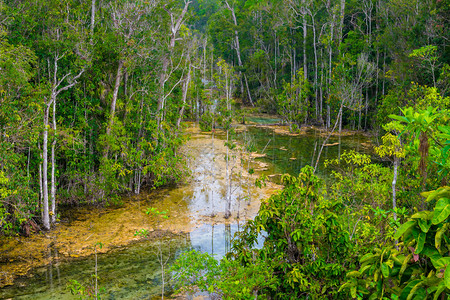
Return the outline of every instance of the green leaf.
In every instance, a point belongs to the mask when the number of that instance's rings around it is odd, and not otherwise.
[[[410,255],[406,256],[404,260],[400,270],[399,272],[399,276],[400,278],[406,269],[408,265],[408,263],[412,257],[412,254],[408,254]]]
[[[342,285],[341,286],[338,291],[339,292],[348,287],[350,287],[354,285],[354,282],[347,282]]]
[[[450,197],[450,188],[449,186],[445,186],[436,190],[422,193],[420,194],[427,197],[426,202],[429,202],[433,200],[438,200],[443,197]]]
[[[356,293],[356,289],[357,287],[356,286],[352,286],[351,289],[351,294],[352,298],[356,298],[357,294]]]
[[[403,289],[399,296],[399,300],[404,300],[408,299],[410,293],[415,286],[421,282],[421,281],[419,278],[408,283]]]
[[[348,277],[360,277],[360,275],[361,275],[359,271],[353,271],[349,272],[345,275]]]
[[[439,285],[437,290],[434,295],[433,300],[438,300],[439,297],[443,291],[447,288],[444,283],[445,282],[441,282]]]
[[[437,260],[435,268],[438,269],[447,268],[447,270],[449,265],[450,267],[450,257],[443,257],[438,260]]]
[[[419,218],[418,222],[420,229],[421,227],[422,232],[427,233],[429,230],[432,224],[430,224],[432,223],[426,220],[420,219]]]
[[[359,271],[360,274],[364,274],[364,272],[368,270],[371,266],[372,265],[368,265],[361,267],[361,269]]]
[[[441,246],[442,238],[445,232],[446,234],[447,230],[448,226],[449,228],[450,223],[446,223],[438,230],[437,231],[435,237],[435,245],[436,249],[440,250]]]
[[[416,224],[416,221],[410,220],[400,226],[394,236],[394,239],[398,239],[409,229]]]
[[[381,270],[384,277],[387,278],[389,277],[389,271],[390,273],[389,267],[384,261],[381,265]]]
[[[449,217],[450,213],[450,200],[447,198],[442,198],[438,200],[438,201],[435,208],[435,212],[433,217],[432,222],[435,225],[441,223],[447,219]]]
[[[423,250],[426,238],[426,233],[422,232],[420,232],[417,241],[417,245],[416,249],[414,253],[416,254],[420,254],[422,251]]]
[[[365,254],[360,260],[360,263],[363,264],[365,262],[370,260],[371,259],[375,258],[376,255],[375,255],[371,253],[369,253]]]
[[[389,114],[389,117],[395,120],[402,121],[406,123],[409,123],[410,122],[408,118],[401,116],[399,116],[391,114],[390,116]]]
[[[450,288],[450,266],[448,265],[447,265],[444,275],[444,281],[445,285],[449,290]]]
[[[438,268],[439,264],[439,260],[443,257],[442,256],[434,247],[425,246],[422,252],[422,255],[429,257],[432,263],[435,268]]]
[[[430,218],[430,212],[428,211],[421,211],[416,213],[411,216],[412,219],[418,219],[429,220]]]

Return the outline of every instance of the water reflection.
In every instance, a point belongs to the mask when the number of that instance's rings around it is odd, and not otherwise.
[[[321,146],[325,137],[316,130],[311,129],[305,134],[294,136],[276,134],[274,130],[264,127],[248,126],[247,129],[249,133],[247,136],[251,137],[250,143],[252,144],[258,153],[266,154],[266,156],[257,160],[270,163],[265,171],[266,175],[288,173],[296,176],[305,165],[314,165],[318,155]],[[324,147],[317,170],[318,174],[327,177],[327,171],[322,164],[327,159],[332,159],[340,156],[345,151],[354,150],[371,156],[373,152],[368,146],[364,146],[371,142],[366,136],[359,134],[353,134],[355,135],[330,137],[327,143],[329,146]],[[239,135],[238,138],[244,140],[243,135]]]
[[[161,238],[154,241],[146,241],[132,245],[125,249],[119,249],[110,253],[98,255],[98,271],[100,291],[103,299],[146,299],[154,297],[160,297],[162,286],[162,272],[167,270],[177,255],[191,248],[212,254],[219,259],[231,250],[231,242],[235,232],[239,231],[243,225],[237,223],[233,224],[217,224],[213,225],[205,224],[189,233],[168,238]],[[50,247],[47,252],[51,262],[48,266],[37,269],[31,278],[19,278],[14,286],[0,289],[0,299],[73,299],[78,298],[71,295],[66,284],[72,279],[84,284],[87,289],[93,290],[93,283],[92,276],[95,271],[95,257],[90,257],[69,262],[60,262],[58,256],[58,252]],[[262,245],[263,237],[259,238],[259,244]],[[166,291],[170,291],[166,282],[165,286]]]
[[[200,227],[194,231],[190,233],[191,246],[195,249],[202,252],[206,252],[214,255],[218,259],[222,258],[225,254],[231,250],[232,240],[235,233],[241,230],[243,225],[238,223],[234,223],[232,224],[218,224],[212,225],[206,224]],[[258,238],[256,247],[258,248],[262,247],[264,239],[263,235],[260,235]]]

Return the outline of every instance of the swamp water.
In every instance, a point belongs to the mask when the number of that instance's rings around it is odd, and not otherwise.
[[[99,251],[97,262],[100,291],[103,299],[161,299],[161,286],[162,260],[165,271],[177,256],[184,251],[192,248],[221,257],[229,250],[234,233],[242,227],[246,219],[255,217],[261,201],[281,187],[269,181],[263,189],[256,189],[253,184],[256,178],[263,174],[270,176],[285,173],[296,174],[305,164],[310,164],[316,146],[316,155],[324,137],[312,130],[297,136],[279,134],[271,128],[254,126],[239,126],[237,139],[240,144],[251,144],[256,152],[266,156],[252,158],[251,166],[256,172],[252,176],[246,172],[247,163],[241,164],[242,155],[234,151],[230,163],[235,177],[232,182],[233,192],[232,217],[224,223],[225,192],[227,184],[224,139],[224,133],[219,131],[215,139],[193,127],[187,128],[191,138],[187,143],[184,153],[187,157],[188,167],[192,172],[192,179],[185,184],[172,188],[145,193],[125,200],[123,207],[103,209],[73,209],[55,230],[46,235],[40,234],[33,238],[14,238],[0,245],[0,281],[12,283],[11,272],[15,272],[14,284],[0,289],[0,299],[78,299],[66,288],[70,280],[76,280],[89,288],[93,288],[92,276],[95,271],[94,244],[101,242],[103,246]],[[340,142],[339,146],[324,147],[321,160],[333,158],[346,149],[369,151],[361,144],[369,142],[367,138],[356,135],[329,139],[328,144]],[[170,218],[161,220],[145,214],[148,207],[155,207],[158,211],[167,210]],[[145,229],[152,234],[150,239],[144,239],[134,236],[135,231]],[[276,123],[262,119],[260,123]]]

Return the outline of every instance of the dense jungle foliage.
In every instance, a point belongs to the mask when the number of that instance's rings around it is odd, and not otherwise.
[[[183,142],[182,120],[195,120],[205,131],[220,126],[230,129],[232,119],[241,123],[249,110],[278,114],[295,131],[305,124],[322,126],[331,132],[344,129],[371,130],[377,137],[376,153],[385,163],[373,163],[369,157],[355,152],[344,153],[340,159],[325,162],[333,171],[332,179],[325,183],[314,174],[314,167],[306,166],[298,176],[284,176],[285,188],[262,204],[259,214],[235,239],[233,250],[220,262],[204,254],[192,252],[181,257],[175,268],[180,285],[186,289],[198,288],[231,299],[273,298],[278,299],[346,299],[350,297],[363,299],[444,299],[450,295],[450,187],[450,46],[450,0],[142,0],[33,0],[0,0],[0,235],[29,234],[31,228],[49,230],[58,220],[58,207],[65,205],[95,205],[118,204],[122,193],[140,193],[142,187],[153,188],[179,181],[186,172],[179,149]],[[258,250],[254,245],[258,234],[266,234],[264,246]]]

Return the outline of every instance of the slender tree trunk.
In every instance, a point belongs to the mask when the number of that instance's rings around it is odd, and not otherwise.
[[[42,205],[43,208],[43,201],[44,197],[43,190],[43,168],[42,163],[39,163],[39,182],[40,194],[39,205],[39,209]],[[44,218],[44,211],[42,208],[41,213],[41,217],[43,221]],[[41,160],[43,161],[43,151],[40,155]],[[38,142],[38,147],[41,151],[40,142]]]
[[[366,95],[365,112],[365,120],[364,129],[367,130],[367,123],[368,115],[369,99],[369,91],[367,87],[366,90]]]
[[[275,32],[274,45],[274,86],[276,90],[277,73],[277,33],[275,29],[274,34]]]
[[[329,53],[329,69],[328,88],[328,98],[330,95],[331,82],[332,74],[332,55],[333,49],[332,49],[334,29],[334,13],[333,15],[333,20],[331,24],[330,38]],[[327,128],[330,128],[331,126],[331,110],[329,102],[327,105]]]
[[[106,135],[110,135],[114,123],[114,119],[117,100],[118,98],[118,94],[120,86],[122,74],[122,70],[124,65],[124,61],[121,59],[119,59],[115,82],[111,104],[110,109],[109,124],[106,130]]]
[[[239,68],[243,66],[241,58],[240,45],[239,41],[239,37],[237,29],[234,30],[235,40],[235,48],[237,56]],[[228,9],[231,13],[233,20],[233,22],[236,28],[238,26],[234,8],[232,8],[229,4],[227,0],[224,2]],[[244,73],[244,81],[246,86],[247,92],[249,99],[251,105],[254,106],[254,105],[249,88],[248,81],[246,76]],[[239,71],[239,75],[241,75],[241,71]]]
[[[215,130],[214,125],[215,121],[214,120],[214,115],[213,113],[212,128],[212,137],[211,141],[212,145],[212,158],[211,167],[212,177],[211,182],[212,180],[211,189],[211,217],[213,217],[215,216],[214,201],[214,193],[215,173],[215,156],[214,137]]]
[[[343,110],[343,102],[342,102],[339,110],[338,115],[332,130],[330,132],[322,144],[318,154],[314,168],[314,173],[316,172],[321,155],[322,152],[325,145],[332,134],[336,128],[336,127],[338,123],[341,118]],[[340,145],[341,145],[340,141],[339,144]],[[340,158],[340,153],[339,156]],[[339,137],[340,139],[340,136]]]
[[[396,187],[397,177],[397,173],[399,162],[399,158],[396,156],[394,156],[394,170],[392,185],[393,204],[394,216],[394,220],[397,220],[396,205]]]
[[[319,111],[319,99],[318,78],[318,58],[317,51],[316,32],[314,16],[312,15],[311,14],[313,33],[313,40],[314,60],[314,69],[315,67],[314,74],[314,79],[315,99],[315,103],[316,119],[318,118],[319,122],[322,122],[321,109]]]
[[[308,73],[307,54],[306,50],[307,42],[307,21],[306,17],[307,15],[305,11],[303,14],[303,58],[304,78],[307,79]],[[304,5],[305,5],[304,2],[306,1],[302,0],[303,4]]]
[[[157,128],[159,129],[163,120],[163,113],[165,102],[165,85],[167,73],[168,65],[168,59],[167,57],[163,57],[163,63],[162,70],[160,76],[160,95],[158,99],[157,112]]]
[[[43,173],[42,171],[43,177],[43,184],[42,182],[43,190],[43,225],[46,230],[50,230],[49,207],[48,181],[48,176],[47,172],[48,168],[48,138],[49,116],[49,112],[51,104],[52,103],[46,104],[44,114],[44,121],[43,144],[43,151],[42,155],[43,161],[42,165]]]
[[[187,77],[183,85],[183,102],[182,106],[180,110],[179,117],[177,121],[177,128],[180,128],[181,121],[184,114],[188,90],[191,79],[191,65],[189,65],[189,69],[188,72]]]
[[[177,40],[178,33],[184,21],[184,18],[188,10],[189,4],[193,2],[190,0],[186,0],[188,1],[184,1],[184,7],[181,13],[177,17],[169,10],[165,9],[169,15],[171,20],[170,31],[171,31],[169,45],[168,50],[168,54],[164,55],[162,59],[163,64],[162,69],[160,76],[160,95],[158,99],[157,114],[157,125],[158,129],[161,129],[161,124],[164,119],[165,111],[165,103],[167,96],[165,90],[165,84],[169,76],[168,72],[169,62],[170,59]]]
[[[95,23],[95,19],[96,5],[95,7],[96,0],[92,0],[91,5],[91,14],[90,31],[90,40],[91,44],[93,43],[93,39]]]
[[[51,171],[51,222],[54,223],[56,222],[56,186],[55,169],[56,165],[55,150],[57,140],[56,133],[56,95],[52,95],[53,99],[53,132],[54,138],[52,143],[51,156],[51,166],[52,164]]]
[[[342,41],[343,35],[343,31],[345,14],[345,10],[346,0],[341,0],[340,3],[340,11],[339,22],[340,20],[339,26],[339,30],[338,35],[339,33],[338,40],[338,53],[340,53],[340,45]]]
[[[384,78],[386,74],[386,51],[384,51],[383,56],[383,73],[382,75],[383,77]],[[382,97],[384,97],[385,93],[385,80],[383,79],[382,83]]]
[[[227,180],[226,185],[226,199],[225,218],[228,219],[231,215],[231,189],[230,187],[231,183],[229,165],[229,149],[228,145],[229,141],[229,131],[227,128],[227,137],[226,156],[226,176]]]
[[[375,93],[375,109],[377,109],[378,94],[379,84],[379,49],[377,46],[376,55],[376,76]]]
[[[320,98],[319,104],[320,106],[320,120],[323,125],[323,95],[324,79],[324,75],[325,69],[323,57],[323,52],[321,49],[321,66],[320,91],[319,90]]]

